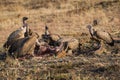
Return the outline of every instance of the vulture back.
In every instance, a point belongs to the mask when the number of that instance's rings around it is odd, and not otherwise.
[[[72,50],[76,50],[79,46],[79,41],[77,39],[73,38],[64,38],[59,41],[61,42],[68,42],[68,48],[70,48]]]
[[[101,39],[105,41],[107,44],[114,45],[114,41],[110,34],[108,32],[100,31],[96,31],[96,36]]]
[[[55,34],[51,34],[50,36],[53,41],[58,41],[61,37],[59,35]]]
[[[27,55],[32,55],[33,57],[34,53],[34,50],[37,38],[38,38],[38,35],[34,34],[32,34],[32,36],[27,37],[20,39],[19,39],[16,41],[14,43],[9,50],[10,53],[14,53],[13,56],[20,57]]]
[[[7,40],[3,46],[5,48],[7,48],[11,46],[17,39],[24,38],[25,28],[21,29],[19,29],[15,31],[10,34]]]
[[[18,56],[20,56],[28,54],[34,56],[34,50],[36,42],[38,38],[38,35],[35,33],[31,33],[33,34],[29,37],[26,38],[28,39],[25,39],[22,43],[21,48],[18,49]]]

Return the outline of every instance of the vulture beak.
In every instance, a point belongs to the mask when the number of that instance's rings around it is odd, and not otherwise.
[[[23,17],[23,21],[27,20],[29,18],[27,17]]]

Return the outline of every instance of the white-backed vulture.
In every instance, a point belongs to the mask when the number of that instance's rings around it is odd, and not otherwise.
[[[79,41],[78,40],[73,38],[73,39],[70,40],[72,41],[68,41],[68,47],[72,50],[76,50],[77,49],[79,45]]]
[[[32,35],[31,36],[20,39],[19,39],[12,44],[8,51],[10,55],[14,56],[18,58],[18,57],[22,57],[26,55],[30,55],[34,56],[34,50],[36,43],[37,40],[39,36],[37,33],[32,33]]]
[[[63,38],[58,41],[60,42],[67,42],[68,44],[67,45],[68,49],[72,50],[72,52],[76,51],[79,47],[79,41],[77,39],[73,38]]]
[[[27,17],[23,17],[23,26],[16,30],[12,32],[9,36],[7,40],[3,46],[5,48],[9,48],[17,39],[24,38],[24,36],[26,31],[27,25],[26,21],[28,18]]]
[[[114,46],[114,41],[111,35],[110,34],[110,33],[104,31],[94,30],[92,26],[90,25],[87,26],[87,27],[89,30],[91,37],[96,39],[100,39],[106,42],[108,45],[113,46]]]
[[[58,45],[58,43],[57,43],[60,38],[61,40],[61,38],[58,34],[54,34],[50,33],[50,32],[47,26],[45,26],[45,32],[42,36],[42,39],[46,41],[49,45],[54,46]]]

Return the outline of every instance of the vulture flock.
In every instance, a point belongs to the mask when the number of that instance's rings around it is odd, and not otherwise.
[[[47,54],[50,55],[54,55],[59,58],[66,56],[68,52],[68,50],[71,50],[73,54],[76,53],[78,53],[78,55],[81,51],[81,47],[80,49],[81,44],[80,44],[79,40],[72,38],[67,40],[58,35],[59,34],[54,34],[50,33],[49,29],[46,25],[45,27],[45,31],[44,34],[41,35],[41,37],[35,32],[30,29],[27,23],[28,18],[27,17],[23,17],[22,22],[23,20],[23,26],[18,29],[17,30],[12,32],[7,39],[8,40],[4,43],[3,48],[7,51],[7,55],[12,57],[15,58],[26,58],[38,56],[42,56]],[[91,36],[91,38],[95,40],[99,43],[100,43],[101,39],[103,41],[110,46],[114,46],[114,41],[110,34],[108,32],[102,31],[98,31],[94,29],[92,25],[88,25],[87,27]],[[100,47],[100,44],[97,45],[97,46],[98,47],[99,45],[99,48],[96,49],[99,49]],[[94,21],[96,25],[97,25],[97,21]]]

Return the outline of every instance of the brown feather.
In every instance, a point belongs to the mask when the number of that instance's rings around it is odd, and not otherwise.
[[[23,29],[19,29],[17,30],[12,32],[9,36],[7,40],[3,46],[5,48],[7,48],[11,46],[17,39],[24,38],[24,33]]]
[[[16,40],[9,50],[10,56],[12,52],[13,53],[15,53],[13,55],[17,57],[25,56],[26,55],[30,55],[34,56],[33,52],[34,54],[34,50],[37,38],[38,38],[38,35],[37,35],[33,33],[32,36],[23,38],[22,39],[18,39],[17,42]]]
[[[112,46],[113,44],[114,46],[114,41],[110,34],[107,32],[100,31],[96,31],[96,37],[103,40],[104,41],[108,44]]]

